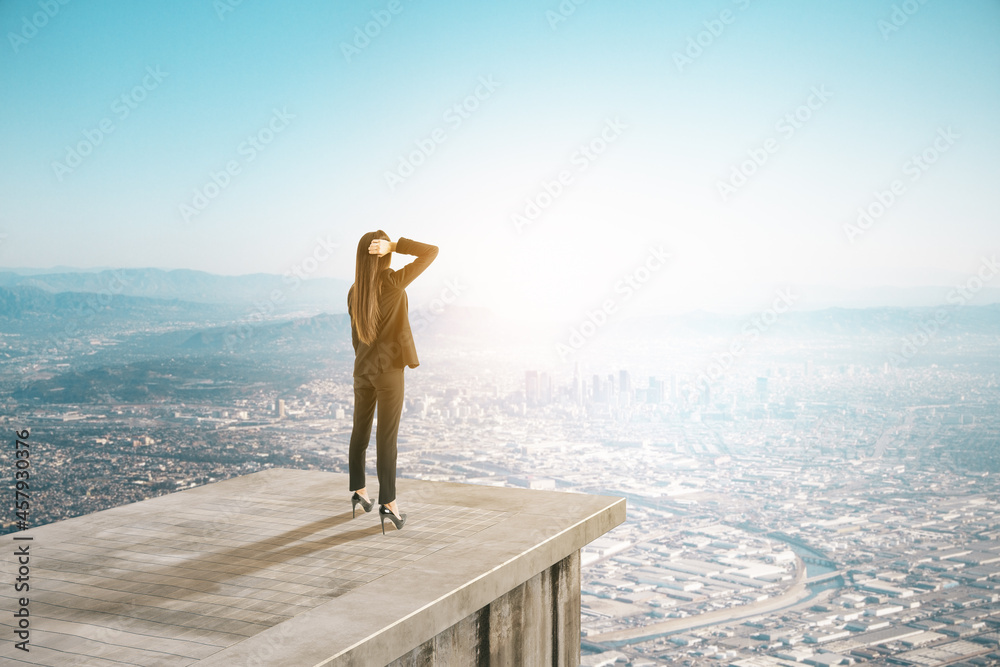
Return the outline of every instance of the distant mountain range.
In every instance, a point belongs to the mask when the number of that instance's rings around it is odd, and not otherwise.
[[[350,328],[345,314],[347,281],[325,278],[294,281],[272,274],[221,276],[198,271],[147,268],[55,272],[51,273],[0,271],[0,331],[47,333],[72,327],[96,331],[108,325],[132,331],[175,330],[170,344],[195,352],[201,347],[216,348],[237,330],[252,328],[256,344],[304,335],[317,340],[342,337]],[[781,335],[907,335],[942,312],[947,313],[948,331],[1000,334],[1000,303],[990,303],[989,287],[975,294],[975,305],[940,305],[948,293],[940,288],[885,288],[913,305],[902,307],[835,307],[807,310],[793,307],[776,319],[772,332]],[[606,331],[628,336],[732,335],[750,326],[759,313],[736,315],[698,311],[678,315],[659,313],[610,317]],[[411,320],[416,334],[480,338],[485,341],[516,338],[528,340],[535,336],[523,322],[508,322],[484,308],[450,304],[441,313],[428,313],[411,304]],[[802,303],[816,304],[818,293],[797,287]],[[582,313],[579,320],[562,325],[566,330],[585,321]]]
[[[677,316],[661,315],[642,316],[628,321],[619,333],[627,337],[720,335],[731,336],[741,333],[752,336],[754,331],[772,336],[904,336],[913,334],[922,327],[934,329],[934,322],[943,323],[938,329],[943,335],[972,333],[1000,335],[1000,303],[982,306],[961,306],[850,308],[830,308],[812,311],[789,311],[772,320],[758,315],[721,315],[701,311]]]
[[[145,297],[114,295],[89,292],[51,292],[32,285],[20,285],[12,287],[0,287],[0,330],[22,333],[42,333],[54,330],[81,331],[95,330],[105,326],[126,323],[132,328],[143,323],[160,322],[171,320],[179,322],[206,322],[235,317],[239,311],[235,306],[228,304],[197,303],[175,299],[160,299]]]
[[[95,400],[120,401],[200,400],[210,394],[224,400],[255,383],[295,387],[309,379],[349,372],[352,356],[349,316],[344,311],[345,282],[321,278],[291,286],[279,276],[261,274],[229,277],[196,272],[140,269],[33,274],[0,273],[0,333],[14,334],[0,338],[0,363],[38,355],[64,361],[59,369],[0,376],[0,395],[47,403],[84,403]],[[934,336],[953,341],[947,349],[965,349],[964,336],[973,335],[981,353],[975,363],[995,364],[994,348],[1000,343],[1000,304],[951,306],[844,308],[727,315],[701,311],[677,315],[651,310],[612,314],[599,326],[585,327],[587,312],[568,323],[517,321],[496,316],[491,310],[454,304],[433,311],[411,303],[410,321],[421,350],[465,363],[484,352],[550,349],[553,343],[594,336],[615,342],[613,348],[645,355],[652,345],[724,340],[746,342],[759,335],[795,350],[801,341],[841,338],[849,359],[862,359],[867,350],[884,361],[887,339],[893,348],[938,323]],[[272,310],[266,304],[276,291],[282,298]],[[920,358],[932,364],[937,358],[927,353]]]
[[[197,303],[238,304],[251,304],[274,300],[275,310],[279,312],[311,307],[332,312],[346,312],[346,295],[350,284],[342,280],[318,277],[304,280],[292,275],[286,277],[270,274],[252,274],[237,276],[224,276],[186,269],[170,270],[145,268],[141,269],[107,269],[95,271],[55,271],[50,273],[13,271],[0,271],[0,288],[30,287],[49,293],[81,292],[129,297],[143,297],[167,300],[172,299]]]
[[[949,303],[949,295],[954,299],[955,289],[954,285],[964,284],[964,279],[944,286],[931,285],[914,287],[883,286],[867,288],[850,288],[819,285],[801,285],[796,288],[797,298],[796,311],[819,310],[830,308],[859,309],[888,307],[903,308],[931,307]],[[1000,303],[1000,288],[984,286],[974,296],[970,303],[981,305]]]
[[[291,312],[308,305],[324,312],[346,312],[346,297],[350,282],[340,279],[313,277],[303,280],[296,277],[262,273],[228,276],[187,269],[168,270],[153,268],[130,269],[53,267],[49,269],[26,268],[0,269],[0,287],[34,287],[50,293],[73,292],[107,293],[202,303],[247,304],[268,300],[275,291],[281,294],[275,310]],[[945,304],[956,285],[963,284],[970,277],[951,272],[927,270],[927,285],[905,287],[886,285],[866,288],[800,284],[795,286],[797,312],[835,308],[851,309],[889,307],[927,307]],[[1000,303],[1000,284],[993,286],[988,281],[976,293],[972,303],[979,305]],[[726,302],[726,295],[719,295],[717,312],[736,313],[746,309],[746,304],[735,290]]]

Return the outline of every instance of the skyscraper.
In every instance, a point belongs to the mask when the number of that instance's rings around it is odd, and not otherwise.
[[[571,398],[574,404],[582,404],[583,388],[581,379],[579,362],[576,362],[574,368],[574,372],[571,390]]]
[[[627,370],[621,370],[619,374],[619,406],[626,406],[631,405],[631,398],[632,391],[630,375]]]
[[[646,403],[657,404],[662,403],[663,397],[663,382],[659,380],[654,376],[649,376],[649,386],[647,392]]]
[[[546,405],[551,403],[553,398],[552,383],[551,377],[548,373],[540,372],[538,378],[538,384],[539,404]]]
[[[539,376],[538,371],[532,370],[528,370],[525,374],[525,392],[526,402],[529,406],[538,404],[539,392]]]
[[[758,400],[762,403],[766,403],[768,400],[768,377],[758,377],[756,382],[757,386]]]
[[[601,378],[598,374],[594,374],[592,380],[593,391],[592,392],[592,401],[596,403],[605,402],[604,390],[602,386]]]

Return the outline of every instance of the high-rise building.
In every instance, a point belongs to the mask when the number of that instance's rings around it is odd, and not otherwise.
[[[632,405],[633,401],[633,392],[630,375],[626,369],[619,372],[619,383],[617,399],[617,403],[619,407],[628,407]]]
[[[580,372],[579,362],[576,362],[574,368],[574,372],[571,390],[571,399],[574,404],[582,404],[583,389]]]
[[[768,400],[768,377],[757,377],[756,383],[757,387],[758,400],[762,403],[766,403]]]
[[[539,375],[539,384],[538,389],[539,399],[539,403],[543,405],[547,405],[551,403],[553,398],[552,383],[551,377],[548,373],[540,372]]]
[[[649,386],[646,393],[646,403],[657,404],[662,403],[663,397],[663,382],[659,380],[654,376],[649,376]]]
[[[525,391],[526,403],[530,406],[538,404],[539,396],[539,375],[538,371],[532,370],[528,370],[525,374]]]

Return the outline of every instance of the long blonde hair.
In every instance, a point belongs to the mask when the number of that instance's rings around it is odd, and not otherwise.
[[[349,312],[360,340],[367,345],[371,344],[378,334],[379,316],[379,298],[381,291],[380,273],[391,265],[391,252],[381,257],[368,253],[372,240],[379,239],[389,240],[388,236],[382,229],[362,235],[357,248],[355,282],[350,289],[348,302]]]

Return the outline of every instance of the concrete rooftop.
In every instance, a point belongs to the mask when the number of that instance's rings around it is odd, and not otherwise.
[[[181,666],[385,664],[439,633],[625,520],[624,498],[401,479],[396,481],[399,507],[410,516],[404,529],[398,532],[388,523],[383,537],[376,510],[351,517],[347,475],[315,471],[273,469],[0,537],[4,567],[1,595],[7,610],[15,610],[17,597],[26,594],[30,601],[30,653],[15,649],[13,614],[0,614],[0,663],[59,666]],[[30,544],[30,593],[15,593],[16,545]],[[369,486],[370,497],[377,498],[377,487]],[[14,542],[29,535],[32,542]]]

